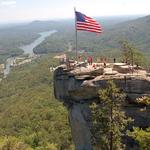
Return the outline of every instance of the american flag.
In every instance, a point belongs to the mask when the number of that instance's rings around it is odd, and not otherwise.
[[[102,32],[102,28],[101,25],[92,18],[85,15],[79,12],[75,11],[76,19],[76,29],[79,30],[87,31],[92,32],[101,33]]]

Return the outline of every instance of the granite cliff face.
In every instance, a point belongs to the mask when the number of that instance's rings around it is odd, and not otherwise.
[[[98,99],[98,90],[107,87],[107,80],[113,80],[127,95],[126,104],[124,108],[126,112],[126,114],[134,119],[134,126],[146,127],[150,126],[150,109],[147,109],[147,111],[140,113],[141,106],[137,105],[136,100],[137,97],[147,96],[150,97],[150,79],[149,74],[142,70],[139,70],[135,72],[131,72],[130,68],[124,64],[109,64],[105,69],[102,64],[96,64],[94,67],[90,66],[85,66],[85,64],[79,64],[74,67],[70,69],[65,64],[57,67],[54,73],[54,92],[55,96],[58,100],[63,101],[65,106],[68,108],[69,114],[69,119],[72,132],[72,136],[77,150],[92,150],[91,135],[91,130],[92,126],[90,121],[91,113],[89,107],[90,104]]]

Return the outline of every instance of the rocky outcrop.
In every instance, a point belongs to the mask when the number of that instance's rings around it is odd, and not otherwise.
[[[89,107],[91,103],[95,101],[99,98],[98,94],[98,90],[107,87],[107,80],[113,80],[127,95],[127,102],[124,108],[126,114],[134,119],[134,126],[146,127],[150,125],[150,109],[148,109],[144,112],[140,112],[141,106],[137,105],[136,100],[137,97],[146,96],[150,97],[150,77],[146,76],[146,72],[142,74],[139,69],[137,74],[137,72],[131,74],[125,72],[129,69],[125,66],[125,71],[123,71],[123,67],[116,67],[117,63],[114,68],[103,68],[100,64],[99,67],[90,67],[92,66],[82,67],[82,66],[71,69],[67,68],[67,66],[63,65],[57,67],[54,73],[54,91],[55,97],[59,100],[64,102],[65,106],[67,106],[69,113],[69,119],[71,127],[73,140],[75,144],[77,150],[92,150],[91,135],[91,128],[92,128],[90,120],[91,115]],[[117,72],[118,68],[121,68],[121,73]],[[114,65],[109,65],[112,66]]]
[[[69,117],[72,133],[73,140],[76,146],[76,149],[79,150],[92,150],[91,135],[90,129],[90,125],[88,122],[87,124],[88,120],[87,118],[90,116],[90,111],[88,105],[84,104],[86,105],[78,104],[74,104],[70,110],[69,108]]]

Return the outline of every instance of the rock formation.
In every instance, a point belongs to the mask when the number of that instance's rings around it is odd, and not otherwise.
[[[137,105],[136,100],[137,97],[147,96],[150,97],[150,79],[149,75],[146,71],[142,70],[131,70],[134,69],[124,64],[107,64],[106,68],[103,67],[103,64],[96,64],[93,66],[86,66],[85,63],[80,63],[76,64],[72,64],[69,68],[64,64],[57,67],[54,73],[54,89],[55,97],[59,100],[63,102],[68,109],[69,113],[69,119],[72,132],[72,136],[77,150],[92,150],[91,135],[91,130],[92,126],[90,121],[91,113],[89,107],[90,103],[95,101],[99,98],[98,94],[98,90],[107,87],[107,80],[113,80],[127,95],[127,103],[125,107],[126,114],[134,119],[134,126],[146,127],[150,126],[150,109],[148,109],[144,112],[140,113],[141,106]]]

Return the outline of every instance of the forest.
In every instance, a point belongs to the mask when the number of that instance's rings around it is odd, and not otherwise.
[[[30,149],[43,150],[55,150],[60,149],[65,150],[70,150],[73,148],[69,124],[68,122],[67,111],[63,105],[63,104],[54,99],[53,92],[53,80],[52,74],[49,70],[50,65],[57,65],[57,62],[52,59],[53,55],[52,54],[36,60],[30,64],[15,68],[13,70],[9,76],[0,83],[0,145],[0,149],[7,147],[11,149],[26,150]]]

